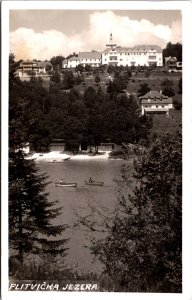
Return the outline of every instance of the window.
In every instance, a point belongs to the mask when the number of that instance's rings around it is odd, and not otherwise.
[[[110,60],[117,60],[117,56],[110,56]]]
[[[158,105],[156,105],[156,108],[158,108]]]
[[[156,59],[156,55],[149,55],[149,59]]]

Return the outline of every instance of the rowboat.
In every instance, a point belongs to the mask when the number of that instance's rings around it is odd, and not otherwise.
[[[49,160],[49,163],[59,163],[69,160],[71,157],[70,156],[64,159],[60,158],[54,159]]]
[[[85,180],[85,185],[98,186],[103,186],[104,184],[104,182],[100,182],[96,181],[90,182]]]
[[[55,186],[58,187],[76,187],[77,185],[77,183],[73,183],[59,182],[55,182]]]
[[[63,160],[66,161],[70,159],[71,157],[70,156],[66,158]]]

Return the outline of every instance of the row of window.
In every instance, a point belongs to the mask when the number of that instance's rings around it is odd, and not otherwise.
[[[156,108],[164,108],[166,106],[162,105],[156,105]],[[149,108],[152,106],[150,105],[145,105],[142,107]]]
[[[128,53],[124,52],[126,53],[119,53],[119,55],[146,55],[149,53],[145,52],[143,52],[139,53],[141,52],[137,53],[131,53],[133,52]],[[109,55],[107,54],[109,53],[104,53],[105,56]],[[111,51],[110,54],[113,54]],[[155,53],[154,53],[155,55],[157,54]],[[153,54],[152,52],[151,54]]]
[[[101,59],[97,58],[99,59],[79,59],[73,60],[77,62],[90,61],[96,61],[94,62],[99,61],[101,61]]]

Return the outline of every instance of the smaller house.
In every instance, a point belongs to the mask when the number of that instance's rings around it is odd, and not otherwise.
[[[168,56],[170,57],[165,57],[165,66],[166,66],[170,69],[171,68],[175,68],[177,63],[177,58],[175,57]]]
[[[182,72],[182,62],[178,62],[176,57],[174,57],[168,56],[170,57],[165,57],[165,65],[167,68],[169,72]]]
[[[34,60],[30,61],[31,60],[27,60],[21,62],[17,73],[20,78],[21,79],[25,79],[30,78],[33,76],[37,77],[40,76],[45,75],[47,74],[47,70],[52,70],[52,65],[50,62],[46,61],[43,62]]]
[[[162,94],[162,91],[150,91],[144,95],[140,97],[139,97],[141,105],[142,115],[160,114],[169,115],[169,110],[172,109],[173,109],[173,102],[171,97],[166,96]]]

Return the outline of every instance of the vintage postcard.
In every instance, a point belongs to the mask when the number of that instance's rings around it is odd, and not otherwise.
[[[190,205],[191,166],[191,108],[189,88],[192,78],[191,65],[191,2],[174,1],[161,2],[133,1],[47,1],[7,1],[2,4],[2,177],[2,299],[32,299],[36,297],[50,299],[69,297],[116,297],[143,298],[190,299],[192,295],[190,286],[191,264]]]

